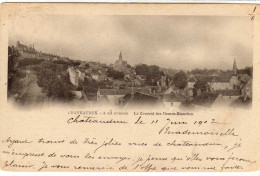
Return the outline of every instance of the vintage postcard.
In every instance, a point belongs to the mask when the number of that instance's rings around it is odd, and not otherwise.
[[[0,50],[0,159],[1,171],[23,171],[44,172],[48,171],[91,172],[234,172],[255,171],[259,170],[260,108],[260,10],[258,5],[252,4],[148,4],[46,3],[6,3],[1,5]]]

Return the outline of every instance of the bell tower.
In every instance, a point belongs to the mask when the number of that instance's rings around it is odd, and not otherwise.
[[[120,50],[119,56],[119,60],[122,60],[122,54]]]
[[[234,58],[233,67],[233,73],[236,74],[237,74],[237,72],[238,68],[237,70],[236,60]]]

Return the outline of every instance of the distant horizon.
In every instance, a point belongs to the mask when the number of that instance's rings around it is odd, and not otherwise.
[[[189,71],[197,69],[201,70],[205,69],[209,70],[213,69],[225,71],[232,70],[232,68],[233,64],[229,69],[224,69],[218,68],[220,69],[214,68],[209,68],[203,67],[205,68],[200,68],[184,69],[168,68],[159,66],[160,65],[156,65],[163,69],[170,69],[179,71],[181,70],[185,71]],[[85,62],[83,61],[88,62],[95,62],[104,63],[108,65],[113,64],[114,64],[114,62],[119,58],[115,59],[115,61],[111,63],[106,63],[101,61],[91,60],[84,60],[69,58],[71,60],[79,60]],[[155,65],[156,64],[137,63],[139,64],[132,65],[130,64],[132,66],[136,66],[142,64],[149,65],[147,66],[151,65]],[[46,53],[47,54],[51,54],[56,55],[60,57],[67,57],[69,56],[55,54],[53,53]],[[27,44],[20,41],[18,41],[25,45],[29,47],[33,44]],[[246,66],[242,68],[237,67],[239,68],[237,69],[243,69],[247,67],[253,67],[253,65],[249,66]],[[39,52],[45,53],[46,52],[38,50],[34,46],[35,50],[36,50]],[[125,61],[129,64],[128,61],[123,58],[121,58]],[[7,44],[9,45],[7,46],[16,46],[16,44],[12,45]],[[122,54],[123,56],[123,54],[120,50],[119,53],[121,52]],[[17,40],[16,43],[18,42]],[[118,55],[119,57],[119,54]]]
[[[252,23],[249,17],[192,16],[86,16],[41,15],[40,15],[23,17],[17,16],[11,16],[10,21],[9,40],[9,44],[16,46],[17,41],[27,45],[33,45],[39,51],[67,57],[74,60],[91,61],[109,64],[114,63],[118,58],[120,50],[123,56],[123,60],[127,61],[131,65],[136,65],[140,63],[150,65],[157,65],[162,68],[180,70],[205,69],[213,69],[228,70],[232,68],[234,59],[235,58],[239,69],[253,66],[253,31]]]

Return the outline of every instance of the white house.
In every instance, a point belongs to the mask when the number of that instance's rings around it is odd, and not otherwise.
[[[212,82],[211,80],[210,85],[211,91],[219,90],[232,89],[233,89],[233,87],[231,83],[230,84],[231,77],[227,76],[223,77],[225,76],[216,76],[218,77],[213,77]]]
[[[73,85],[78,86],[79,80],[79,72],[74,69],[73,67],[69,67],[67,71],[68,71],[69,75],[69,77],[70,81]]]
[[[75,70],[77,71],[79,76],[79,80],[83,82],[85,77],[84,69],[83,71],[78,70],[80,69]]]
[[[168,109],[180,107],[181,103],[185,101],[186,99],[183,95],[179,94],[171,93],[169,94],[164,94],[162,99],[164,104]]]
[[[192,89],[197,80],[196,78],[192,76],[192,77],[189,78],[187,84],[186,88],[188,89]]]
[[[102,102],[109,102],[111,104],[115,105],[119,103],[120,99],[121,99],[127,94],[132,92],[132,90],[130,89],[98,89],[97,94],[97,101]]]
[[[213,107],[228,107],[241,96],[241,94],[240,90],[235,90],[229,89],[231,90],[218,90],[215,92],[219,95],[218,96],[214,102],[212,106]]]
[[[230,83],[233,89],[234,89],[238,88],[239,82],[239,81],[237,76],[233,75],[230,80]]]

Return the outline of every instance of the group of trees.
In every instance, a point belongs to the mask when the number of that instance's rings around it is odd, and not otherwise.
[[[23,67],[31,65],[35,65],[39,64],[45,60],[41,59],[31,58],[27,58],[25,59],[21,59],[19,62],[19,66]]]
[[[135,68],[135,71],[137,75],[150,75],[155,76],[159,74],[163,74],[162,70],[161,72],[159,66],[153,65],[149,65],[149,66],[145,64],[139,64],[141,65],[137,65]]]
[[[186,87],[187,83],[187,76],[184,71],[180,71],[176,73],[173,78],[173,82],[174,86],[180,89],[184,89]]]
[[[138,65],[135,69],[137,75],[145,75],[147,76],[146,83],[149,85],[155,85],[153,81],[151,80],[156,81],[160,78],[163,73],[159,71],[159,67],[157,66],[148,66],[144,64],[140,64],[142,65]],[[188,77],[186,73],[182,70],[178,72],[172,77],[172,85],[173,85],[179,89],[184,89],[186,86],[188,81]],[[194,92],[195,92],[200,89],[203,92],[207,90],[208,86],[206,80],[200,79],[194,84]],[[201,74],[206,72],[208,74],[212,73],[217,70],[212,69],[212,70],[203,69],[205,70],[196,69],[191,72]],[[169,81],[168,78],[167,81]]]
[[[204,79],[200,79],[196,82],[195,83],[193,87],[193,96],[197,96],[197,91],[200,90],[202,92],[206,92],[208,88],[209,85],[208,84],[206,80]]]
[[[135,71],[137,75],[146,75],[148,72],[148,66],[145,64],[139,64],[141,65],[137,65],[135,68]]]
[[[180,89],[184,89],[186,86],[188,81],[188,77],[187,76],[183,71],[179,71],[179,72],[175,74],[173,78],[173,82],[174,86]],[[193,87],[193,95],[195,96],[197,95],[197,91],[200,90],[202,92],[206,92],[208,88],[208,84],[206,80],[207,79],[198,79],[195,83]]]
[[[158,80],[160,79],[163,74],[164,76],[164,74],[160,69],[159,67],[155,65],[151,65],[149,66],[145,64],[140,64],[135,67],[135,71],[137,75],[146,75],[146,82],[145,80],[146,85],[148,85],[152,86],[156,85]]]
[[[22,80],[26,75],[24,67],[30,66],[30,67],[36,74],[38,79],[37,83],[42,89],[46,94],[46,95],[55,99],[62,100],[71,100],[74,96],[71,92],[73,89],[73,85],[70,83],[68,74],[59,74],[67,70],[68,65],[80,65],[76,62],[72,62],[68,63],[63,61],[55,61],[53,62],[49,61],[45,61],[42,59],[33,58],[19,59],[19,54],[17,50],[13,47],[8,47],[8,96],[11,96],[15,94],[19,94],[23,88],[23,84]]]
[[[47,96],[52,98],[56,100],[68,101],[72,99],[75,95],[71,92],[74,88],[73,86],[70,82],[68,73],[61,74],[60,69],[60,67],[56,66],[58,65],[51,62],[44,62],[34,69],[36,70],[38,80],[37,82],[38,84],[42,89],[43,91]]]
[[[232,74],[233,72],[233,70],[227,70],[211,69],[201,69],[195,68],[197,69],[194,69],[188,72],[188,74],[199,75],[209,75],[216,74],[223,75]],[[245,67],[244,69],[240,69],[238,70],[238,74],[249,74],[247,75],[252,76],[253,68],[254,67],[247,67],[249,66]]]
[[[58,59],[60,60],[53,60],[52,62],[55,64],[63,65],[68,67],[69,66],[79,66],[81,63],[78,61],[71,60],[67,61],[62,60]]]
[[[84,84],[83,86],[85,90],[86,93],[90,93],[92,94],[97,92],[98,88],[104,89],[108,89],[112,87],[112,83],[111,82],[107,80],[103,81],[97,81],[93,79],[92,80],[86,79],[84,80]]]
[[[189,74],[198,75],[211,75],[215,73],[217,73],[221,70],[213,69],[209,69],[203,68],[205,69],[201,69],[195,68],[197,69],[194,69],[188,72]]]
[[[108,68],[107,72],[107,76],[109,77],[113,77],[113,79],[117,79],[121,80],[124,79],[125,74],[123,72],[115,70],[112,68]]]
[[[251,78],[253,75],[253,67],[246,67],[243,69],[238,70],[238,73],[243,74],[248,74]]]
[[[158,80],[161,79],[161,76],[164,76],[164,72],[160,70],[159,66],[157,66],[153,65],[149,66],[145,64],[141,64],[136,66],[135,71],[137,75],[146,75],[146,84],[149,85],[156,85]],[[184,89],[187,84],[187,76],[185,72],[184,71],[180,71],[176,73],[175,73],[173,77],[172,78],[167,76],[166,81],[166,85],[170,84],[169,83],[169,79],[172,79],[173,83],[173,85],[180,89]]]
[[[190,71],[188,71],[188,74],[199,75],[205,75],[209,76],[215,74],[224,75],[228,74],[232,74],[234,72],[231,70],[227,70],[213,69],[209,69],[203,68],[205,69],[201,69],[195,68],[197,69],[194,69]]]
[[[18,60],[19,55],[18,51],[13,48],[15,47],[8,47],[8,82],[7,86],[8,90],[8,97],[12,96],[19,93],[22,89],[23,88],[23,84],[21,80],[21,79],[25,77],[26,75],[19,67],[19,58]]]

